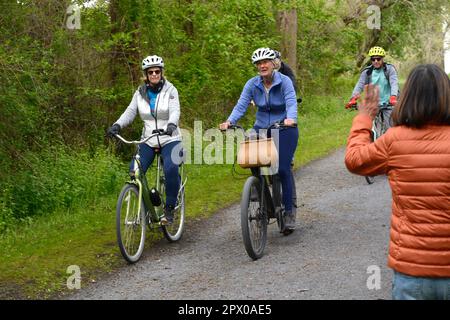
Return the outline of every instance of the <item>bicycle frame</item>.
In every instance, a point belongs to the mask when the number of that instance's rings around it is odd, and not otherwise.
[[[394,108],[388,103],[384,103],[386,104],[379,105],[379,109],[372,123],[372,130],[371,128],[372,136],[372,142],[376,141],[378,138],[386,132],[388,128],[385,128],[384,114],[383,111],[386,110],[391,110]],[[369,185],[373,183],[374,183],[374,177],[370,176],[365,176],[366,181]],[[350,110],[356,110],[358,109],[358,105],[356,105]]]
[[[274,190],[270,191],[269,187],[270,185],[274,186],[273,181],[275,179],[279,179],[278,173],[272,176],[266,172],[262,173],[261,171],[270,170],[266,167],[259,167],[258,170],[258,174],[257,176],[260,181],[261,188],[260,193],[261,191],[260,197],[262,203],[266,203],[268,207],[264,206],[267,210],[266,215],[269,218],[277,218],[276,211],[281,209],[281,199],[275,199],[280,196],[276,194],[281,190]]]
[[[268,167],[256,167],[253,169],[257,169],[257,173],[256,177],[260,180],[261,190],[260,198],[263,204],[267,197],[268,208],[267,217],[272,218],[276,218],[279,210],[281,210],[281,183],[279,180],[279,174],[271,174]],[[278,122],[273,124],[267,128],[267,132],[273,129],[278,129],[290,127]],[[244,130],[241,126],[237,125],[232,125],[230,129],[237,129]],[[270,192],[269,185],[276,186],[277,189]],[[278,179],[277,183],[275,185],[272,181]],[[298,126],[295,123],[294,127]]]
[[[131,184],[135,184],[138,186],[139,194],[139,201],[138,203],[139,207],[139,211],[142,202],[144,203],[146,215],[149,215],[151,223],[159,222],[160,218],[161,208],[160,207],[156,208],[151,201],[149,193],[150,193],[150,190],[146,176],[143,172],[138,151],[133,159],[137,164],[137,170],[135,170],[135,176],[130,179],[127,183]],[[157,167],[157,190],[160,190],[159,179],[160,181],[160,157],[157,153],[156,158],[158,164]],[[160,210],[155,210],[159,208]]]
[[[271,210],[267,214],[267,218],[276,218],[279,212],[282,208],[281,189],[281,183],[279,174],[270,175],[269,168],[265,167],[261,167],[258,171],[262,188],[261,193],[262,191],[261,198],[264,201],[267,196],[268,200],[267,202],[268,206],[267,210]],[[290,126],[285,126],[282,122],[278,122],[271,125],[267,130],[269,133],[273,129],[280,129],[285,128]],[[268,186],[272,185],[272,191],[271,193]],[[293,127],[297,127],[296,123]]]
[[[386,104],[379,105],[379,109],[372,123],[372,129],[373,141],[374,141],[387,131],[387,128],[384,128],[384,118],[383,111],[386,110],[392,110],[393,106],[388,103],[384,103]],[[354,110],[358,110],[359,106],[358,104],[351,106],[350,111]]]
[[[130,180],[126,183],[137,185],[139,191],[138,198],[138,209],[141,210],[141,205],[143,201],[145,209],[144,207],[146,213],[151,219],[146,221],[153,223],[159,222],[162,214],[162,205],[156,208],[151,201],[150,196],[150,190],[148,182],[145,173],[143,172],[139,154],[139,144],[144,143],[154,136],[161,133],[155,133],[144,139],[140,141],[129,141],[117,134],[116,137],[123,142],[127,144],[133,144],[137,145],[137,149],[134,158],[135,164],[134,176],[130,176]],[[159,154],[157,152],[156,156],[157,164],[157,190],[159,191],[161,186],[160,185],[161,159]]]
[[[151,223],[157,223],[163,215],[163,210],[162,206],[155,207],[152,202],[150,198],[150,190],[147,178],[145,173],[143,172],[138,151],[134,157],[134,161],[136,161],[137,167],[135,171],[135,175],[131,177],[127,183],[137,185],[139,192],[139,205],[138,209],[140,210],[141,203],[143,201],[146,211],[146,215],[149,215]],[[156,190],[160,191],[163,186],[161,184],[161,173],[163,169],[163,165],[161,155],[158,153],[156,153],[157,168],[156,171]],[[178,195],[181,193],[185,186],[188,178],[184,176],[184,166],[180,164],[180,169],[179,174],[181,179],[180,184]],[[179,203],[175,209],[176,210],[178,209],[180,204]]]
[[[379,106],[379,109],[376,116],[373,121],[372,129],[373,137],[373,141],[377,140],[377,139],[387,131],[387,128],[384,127],[384,116],[383,111],[386,110],[391,110],[394,108],[390,105],[388,104],[384,104]]]

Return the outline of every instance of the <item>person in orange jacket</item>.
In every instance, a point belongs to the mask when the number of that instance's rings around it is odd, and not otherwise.
[[[378,110],[379,98],[379,88],[371,84],[364,86],[365,97],[354,120],[348,140],[345,161],[348,170],[359,175],[369,176],[387,174],[392,192],[392,210],[388,264],[394,271],[392,299],[450,299],[450,79],[441,68],[435,65],[418,65],[409,75],[401,98],[393,113],[393,127],[371,144],[371,133],[372,121]]]

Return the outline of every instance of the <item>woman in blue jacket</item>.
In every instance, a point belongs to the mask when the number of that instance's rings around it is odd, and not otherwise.
[[[219,126],[222,130],[227,129],[231,124],[236,124],[241,117],[245,114],[252,99],[257,107],[256,120],[254,127],[255,130],[266,129],[276,122],[282,122],[290,128],[284,128],[279,130],[279,143],[278,147],[279,159],[279,167],[278,172],[281,180],[283,193],[283,203],[285,210],[286,228],[292,230],[295,228],[295,216],[293,213],[292,192],[292,185],[293,179],[290,166],[297,144],[299,132],[296,125],[297,121],[297,108],[296,95],[291,79],[275,70],[274,60],[276,56],[275,52],[271,49],[267,48],[258,48],[252,55],[252,62],[257,68],[259,75],[252,78],[246,83],[239,99],[231,114],[226,121]]]

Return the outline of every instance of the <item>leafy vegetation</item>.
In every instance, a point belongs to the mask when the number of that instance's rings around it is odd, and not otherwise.
[[[300,140],[296,161],[298,166],[344,144],[351,116],[342,107],[365,60],[366,49],[374,44],[383,46],[389,53],[388,59],[396,64],[403,76],[418,62],[442,63],[442,22],[448,18],[449,4],[447,0],[415,1],[369,1],[380,7],[382,18],[381,30],[369,30],[366,25],[368,1],[352,0],[294,0],[284,1],[262,0],[100,0],[94,1],[28,0],[12,1],[0,0],[0,159],[0,240],[1,246],[0,285],[11,282],[23,286],[44,289],[65,275],[63,270],[74,256],[92,270],[102,264],[106,270],[117,263],[112,243],[111,219],[116,196],[123,180],[132,149],[108,141],[104,136],[106,128],[114,122],[127,106],[141,79],[140,65],[142,58],[150,54],[162,55],[166,63],[165,75],[179,90],[182,109],[181,127],[192,131],[196,119],[203,121],[203,129],[215,127],[227,117],[236,102],[244,84],[256,72],[250,62],[251,51],[260,46],[280,48],[284,35],[279,30],[279,11],[296,9],[298,30],[296,41],[297,66],[292,66],[297,74],[300,93],[305,102],[299,112]],[[229,166],[193,166],[189,167],[191,190],[187,195],[192,217],[206,214],[238,199],[242,181],[233,181]],[[75,13],[67,8],[74,4],[79,6],[80,28],[72,29],[69,24]],[[141,124],[138,120],[124,132],[126,136],[135,137],[140,134]],[[205,180],[213,191],[211,199],[205,199]],[[247,126],[253,121],[250,113],[241,122]],[[100,251],[106,255],[112,259],[95,258]],[[223,190],[221,181],[227,181],[230,190]],[[30,277],[38,279],[36,283],[29,281]],[[65,245],[72,254],[63,251]]]
[[[98,197],[96,201],[65,209],[60,208],[51,213],[34,217],[31,223],[19,223],[0,237],[0,255],[2,259],[0,266],[0,298],[51,298],[61,294],[69,294],[66,284],[68,275],[66,271],[69,266],[76,265],[80,267],[82,280],[82,288],[86,286],[116,269],[127,265],[117,249],[115,231],[115,203],[121,187],[126,179],[127,163],[122,163],[119,169],[120,173],[115,184],[116,188],[108,195]],[[342,112],[343,99],[330,96],[324,97],[307,97],[299,117],[300,129],[300,139],[295,158],[296,169],[312,160],[325,155],[344,144],[353,114],[349,112]],[[250,171],[237,168],[237,174],[233,174],[232,165],[219,164],[209,165],[198,165],[192,164],[186,166],[188,177],[186,193],[186,206],[187,224],[195,224],[202,218],[208,217],[218,210],[238,201],[244,181]],[[162,234],[156,231],[148,235],[147,247],[162,238]],[[153,172],[151,170],[147,176],[151,182]],[[114,160],[115,156],[111,154],[107,157]],[[235,220],[239,218],[236,212]]]

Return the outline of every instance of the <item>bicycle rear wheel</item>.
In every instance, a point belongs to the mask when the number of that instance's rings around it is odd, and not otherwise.
[[[119,196],[116,209],[116,228],[117,240],[120,251],[125,260],[130,263],[136,263],[140,258],[144,248],[146,227],[145,214],[145,209],[143,203],[139,206],[139,192],[137,186],[133,184],[126,184],[123,188]]]
[[[259,179],[257,177],[251,176],[247,180],[244,186],[241,203],[241,226],[244,245],[249,256],[254,260],[260,259],[263,255],[267,239],[267,227],[268,219],[266,215],[267,210],[262,203],[261,196],[261,187]],[[252,202],[251,199],[252,190],[258,194],[258,198]]]
[[[282,193],[280,177],[278,175],[274,175],[272,179],[273,179],[272,188],[273,201],[274,203],[276,213],[277,223],[280,233],[283,233],[285,229],[284,218],[281,201]]]
[[[178,195],[177,205],[174,210],[174,220],[172,224],[168,225],[162,225],[162,230],[166,239],[170,242],[175,242],[181,239],[184,230],[185,214],[185,191],[183,186]]]
[[[298,206],[297,201],[296,183],[295,178],[294,172],[293,168],[291,168],[292,180],[292,211],[296,216]]]

